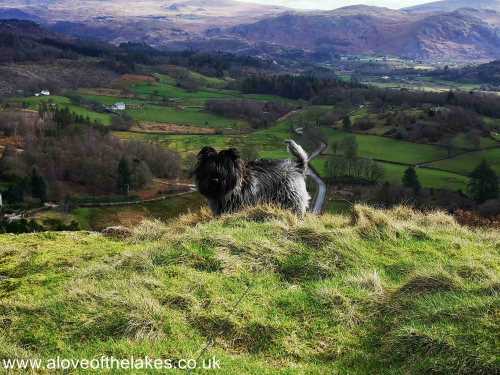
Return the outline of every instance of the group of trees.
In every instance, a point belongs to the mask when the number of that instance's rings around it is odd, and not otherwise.
[[[482,136],[487,136],[489,132],[482,118],[476,113],[470,110],[455,106],[428,108],[418,115],[414,114],[409,114],[404,111],[392,111],[380,114],[378,118],[385,123],[386,127],[393,127],[385,135],[399,139],[417,142],[446,143],[446,141],[459,134],[468,133],[470,141],[479,139]],[[362,130],[358,122],[356,128]]]
[[[349,84],[330,78],[320,78],[310,75],[252,75],[240,81],[240,89],[245,93],[266,94],[275,95],[292,99],[300,99],[309,100],[321,94],[324,90],[349,86]]]
[[[11,191],[7,195],[7,200],[13,202],[23,201],[25,192],[31,192],[32,196],[41,200],[52,199],[59,200],[65,198],[67,184],[76,184],[88,194],[106,194],[124,191],[123,184],[119,182],[122,177],[123,164],[126,163],[128,171],[128,190],[138,189],[150,183],[153,177],[166,178],[176,178],[180,172],[180,159],[178,155],[155,144],[136,141],[123,142],[109,133],[92,127],[75,124],[66,125],[61,130],[54,119],[46,117],[41,128],[32,127],[37,131],[27,131],[24,137],[23,152],[19,152],[15,147],[7,146],[0,161],[0,176],[13,182]],[[59,112],[65,115],[66,111]]]
[[[23,202],[25,195],[29,194],[29,195],[43,203],[47,201],[48,193],[48,185],[46,179],[40,174],[36,168],[33,168],[30,175],[24,177],[17,177],[15,180],[4,193],[3,197],[7,202],[12,203]]]
[[[470,179],[467,187],[469,195],[473,200],[479,204],[482,204],[490,200],[497,199],[500,193],[498,176],[485,159],[469,174]],[[412,189],[417,196],[421,190],[422,186],[419,180],[416,170],[414,166],[410,166],[405,171],[402,180],[403,186]]]
[[[496,96],[477,92],[441,92],[413,91],[402,89],[385,89],[345,83],[331,86],[327,85],[316,95],[312,97],[311,102],[317,105],[333,105],[358,106],[367,103],[371,103],[374,108],[383,111],[392,107],[408,107],[417,108],[426,105],[430,105],[434,107],[443,107],[450,106],[459,107],[483,116],[487,116],[496,118],[500,118],[500,102]]]
[[[378,163],[370,159],[362,158],[358,157],[358,145],[355,136],[348,136],[336,145],[334,155],[333,153],[328,161],[328,173],[330,178],[348,178],[349,180],[362,181],[373,183],[380,181],[384,176],[385,172],[382,166]],[[341,151],[340,155],[337,154],[337,150]]]
[[[472,172],[470,175],[470,179],[468,187],[469,193],[474,200],[479,203],[483,203],[489,200],[499,198],[499,183],[497,174],[484,159]]]
[[[80,115],[76,113],[71,111],[68,107],[60,107],[53,103],[46,101],[39,102],[38,113],[41,119],[47,119],[53,122],[56,126],[51,129],[54,130],[59,131],[69,127],[70,125],[75,124],[82,124],[89,125],[93,124],[100,125],[97,121],[93,121],[87,116]]]
[[[251,123],[254,128],[265,128],[270,126],[278,119],[293,109],[291,106],[283,102],[267,102],[247,100],[208,100],[205,105],[207,110],[213,113],[223,116],[233,118],[240,118],[246,120]]]

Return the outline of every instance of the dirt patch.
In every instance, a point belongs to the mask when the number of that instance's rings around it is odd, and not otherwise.
[[[123,82],[137,83],[148,82],[153,82],[151,83],[157,82],[157,79],[151,76],[145,75],[144,75],[125,74],[120,77],[119,80]]]
[[[132,94],[128,94],[119,89],[105,88],[96,88],[92,89],[81,89],[80,92],[85,95],[106,96],[124,98],[132,98],[135,96]]]
[[[137,195],[143,200],[151,199],[159,196],[167,191],[169,187],[166,184],[159,181],[154,181],[151,185],[144,189],[135,193]]]
[[[192,126],[181,125],[175,124],[163,123],[143,122],[139,126],[131,128],[131,131],[134,131],[146,133],[153,133],[176,134],[188,135],[191,134],[216,134],[217,130],[213,128],[208,128]]]
[[[22,149],[23,145],[23,138],[19,136],[13,137],[15,136],[8,136],[10,137],[0,135],[0,148],[4,148],[8,146],[11,146],[16,148],[17,149]]]
[[[119,224],[128,227],[134,227],[140,224],[148,215],[145,211],[131,208],[133,209],[128,209],[122,210],[116,213],[116,217]]]

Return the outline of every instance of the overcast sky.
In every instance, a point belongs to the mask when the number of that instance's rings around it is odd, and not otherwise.
[[[425,3],[432,2],[432,0],[238,0],[248,2],[286,6],[291,8],[312,9],[333,9],[345,6],[361,4],[387,7],[396,9]]]

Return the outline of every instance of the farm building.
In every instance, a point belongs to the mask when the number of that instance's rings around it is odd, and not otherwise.
[[[111,110],[116,111],[122,111],[126,110],[126,104],[122,102],[119,102],[112,105]]]
[[[40,96],[50,96],[50,91],[46,90],[43,90],[38,93],[35,93],[35,96],[39,97]]]

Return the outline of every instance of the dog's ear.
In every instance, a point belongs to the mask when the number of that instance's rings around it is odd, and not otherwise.
[[[204,160],[217,155],[217,151],[214,148],[210,147],[205,147],[199,152],[198,156],[198,160]]]
[[[240,158],[240,154],[238,150],[234,148],[230,148],[230,149],[222,151],[221,151],[220,155],[222,158],[226,158],[230,160],[235,161],[239,159]]]

